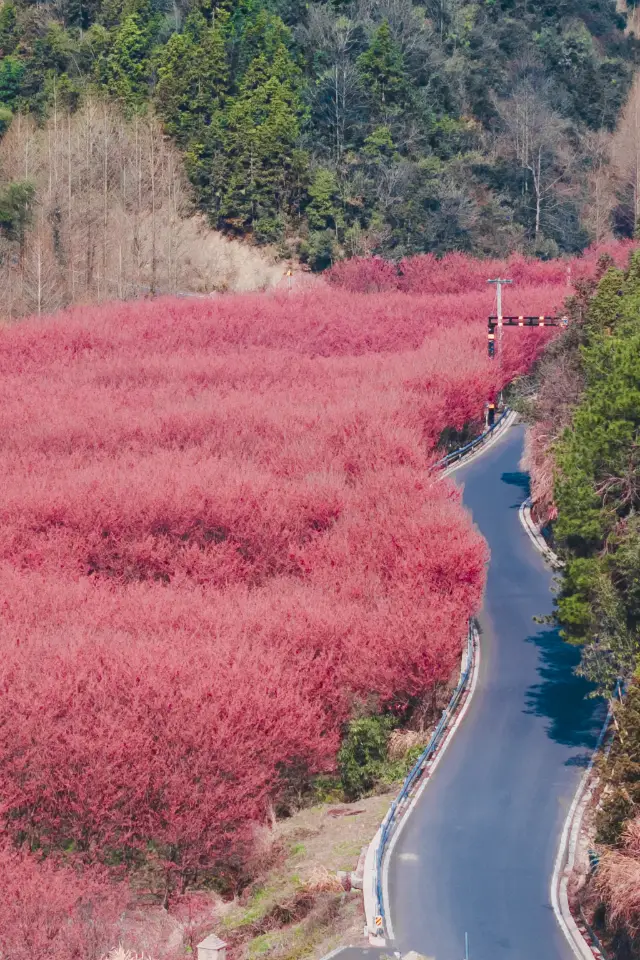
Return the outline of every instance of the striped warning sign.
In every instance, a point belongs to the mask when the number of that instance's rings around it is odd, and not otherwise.
[[[377,928],[381,928],[383,924],[383,918],[380,916],[376,916],[375,919],[375,924]]]

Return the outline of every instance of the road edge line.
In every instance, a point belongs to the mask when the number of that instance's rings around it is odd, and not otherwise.
[[[395,940],[390,908],[388,875],[389,871],[389,860],[394,849],[395,845],[421,796],[423,791],[428,785],[437,767],[449,746],[454,736],[469,708],[477,686],[481,659],[480,633],[474,622],[472,628],[474,635],[474,652],[471,678],[466,697],[434,758],[429,763],[427,768],[428,774],[421,782],[397,828],[384,855],[382,875],[382,883],[388,939]]]
[[[564,563],[546,542],[532,516],[532,499],[529,495],[521,504],[519,510],[519,519],[525,531],[536,548],[553,567],[559,569],[564,567]]]

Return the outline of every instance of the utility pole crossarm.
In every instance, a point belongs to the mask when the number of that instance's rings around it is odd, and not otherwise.
[[[494,328],[497,326],[533,326],[537,327],[550,326],[568,326],[568,319],[565,315],[564,317],[542,315],[538,316],[507,316],[493,315],[488,318],[488,323],[490,328]]]

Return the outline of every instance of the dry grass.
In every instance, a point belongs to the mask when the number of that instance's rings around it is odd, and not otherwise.
[[[178,240],[182,255],[180,282],[180,289],[185,292],[208,293],[215,291],[251,292],[270,289],[285,284],[287,265],[275,262],[268,254],[246,243],[227,239],[209,227],[204,217],[193,216],[181,221],[178,226]]]
[[[388,756],[390,760],[400,760],[411,750],[415,747],[425,745],[425,732],[410,730],[393,730],[389,738],[388,747]]]
[[[336,874],[331,873],[327,868],[321,865],[317,865],[312,868],[311,872],[304,885],[306,889],[313,893],[322,893],[326,892],[341,893],[343,889],[342,883],[338,878]]]
[[[271,868],[265,870],[262,882],[251,887],[244,896],[230,904],[220,903],[220,922],[213,931],[229,943],[232,955],[240,960],[262,957],[272,960],[298,960],[320,958],[338,945],[362,942],[364,911],[361,891],[345,892],[336,872],[355,870],[362,849],[370,842],[387,810],[396,788],[383,794],[350,804],[322,804],[302,810],[290,817],[275,823],[262,843],[264,859],[276,860]],[[267,850],[269,843],[281,855],[275,859]]]
[[[636,818],[628,823],[623,836],[623,850],[608,850],[602,856],[596,876],[596,885],[607,907],[608,919],[612,926],[622,925],[636,938],[640,932],[640,818]]]

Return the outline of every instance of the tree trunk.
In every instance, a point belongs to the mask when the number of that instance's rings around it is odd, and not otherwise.
[[[535,236],[537,241],[540,231],[541,207],[542,198],[541,191],[541,148],[539,148],[537,162],[537,175],[534,179],[534,183],[536,196],[536,209],[535,232]]]

